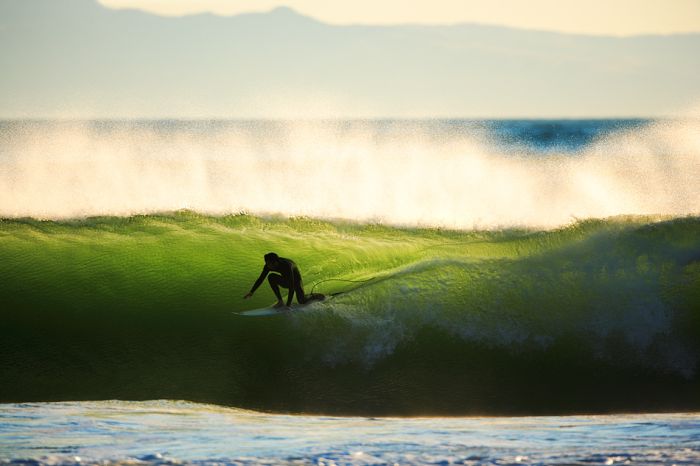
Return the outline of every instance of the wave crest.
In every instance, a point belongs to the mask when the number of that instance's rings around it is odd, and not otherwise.
[[[243,212],[375,221],[401,225],[464,228],[493,228],[508,226],[552,227],[569,223],[574,219],[630,214],[688,215],[700,212],[700,120],[654,122],[613,132],[575,150],[533,154],[530,148],[507,146],[487,128],[473,125],[447,131],[436,123],[396,123],[392,125],[367,122],[210,123],[4,123],[0,132],[0,216],[60,219],[96,215],[126,215],[176,210],[185,208],[211,214]]]

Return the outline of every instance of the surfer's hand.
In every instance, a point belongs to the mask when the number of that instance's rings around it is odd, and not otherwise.
[[[253,295],[254,294],[250,292],[246,294],[243,298],[244,299],[248,299],[252,297]]]

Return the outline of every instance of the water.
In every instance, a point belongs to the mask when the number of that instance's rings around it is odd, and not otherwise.
[[[0,459],[12,462],[75,463],[176,462],[363,464],[698,464],[698,414],[643,414],[700,411],[700,128],[697,120],[612,120],[608,121],[410,121],[256,122],[187,121],[0,122],[0,391]],[[270,250],[294,259],[301,268],[307,291],[346,293],[299,313],[258,319],[238,316],[235,312],[269,305],[273,296],[265,284],[250,301],[242,300],[262,267],[262,255]],[[580,416],[624,412],[631,415]]]
[[[644,465],[698,464],[700,460],[700,414],[682,414],[501,418],[357,418],[273,415],[192,403],[169,401],[132,402],[105,401],[101,402],[0,405],[0,461],[16,464],[106,464],[121,463],[154,464],[274,464],[358,465],[431,464],[497,465],[514,464],[604,465],[621,464]]]
[[[414,121],[246,122],[173,122],[6,122],[0,125],[0,216],[60,219],[99,215],[125,216],[186,209],[218,215],[240,212],[386,223],[394,225],[473,229],[513,227],[552,228],[580,219],[627,215],[685,215],[698,213],[700,165],[700,120],[511,121]]]
[[[662,220],[642,217],[589,221],[550,231],[506,230],[476,232],[405,228],[303,219],[270,219],[248,216],[213,217],[184,212],[169,215],[63,221],[7,220],[0,224],[0,299],[3,303],[0,369],[10,384],[0,384],[0,401],[25,401],[117,399],[183,399],[267,411],[371,415],[548,414],[591,412],[700,409],[700,320],[700,220],[694,217]],[[272,250],[299,263],[308,290],[325,293],[347,292],[327,302],[313,304],[304,313],[266,318],[243,318],[234,312],[270,305],[274,297],[266,284],[249,300],[242,300],[262,269],[262,254]]]

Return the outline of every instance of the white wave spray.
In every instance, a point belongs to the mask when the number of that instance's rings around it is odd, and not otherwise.
[[[507,226],[553,227],[581,218],[621,215],[694,215],[700,211],[700,120],[658,122],[606,136],[576,154],[516,154],[502,150],[486,135],[438,135],[418,123],[405,123],[401,131],[379,135],[369,123],[319,123],[307,122],[237,125],[210,123],[177,124],[169,123],[5,123],[0,132],[0,217],[71,218],[98,215],[125,215],[188,209],[214,214],[242,212],[374,221],[404,225],[437,226],[455,228],[491,228]]]

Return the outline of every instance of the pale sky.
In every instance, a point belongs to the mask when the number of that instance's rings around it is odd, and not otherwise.
[[[222,15],[234,15],[242,13],[267,11],[278,6],[288,6],[303,14],[331,24],[384,24],[419,23],[424,24],[483,23],[530,29],[601,35],[667,34],[689,32],[700,32],[700,0],[355,0],[349,1],[341,0],[99,0],[103,5],[116,8],[136,8],[163,15],[176,16],[206,12]]]

